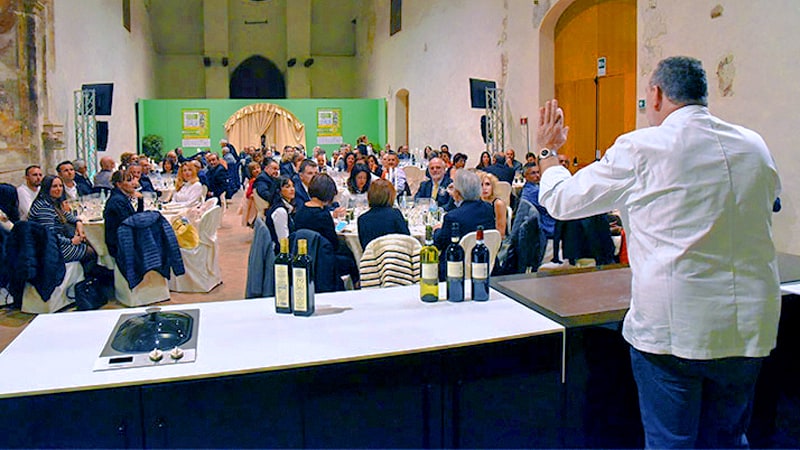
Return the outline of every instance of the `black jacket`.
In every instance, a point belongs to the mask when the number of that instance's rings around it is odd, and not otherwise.
[[[438,206],[444,208],[450,202],[450,196],[446,189],[452,181],[449,177],[445,176],[439,184],[439,192],[436,199]],[[422,198],[432,198],[433,182],[430,178],[421,183],[417,192],[415,195],[415,199]]]
[[[9,284],[8,289],[14,299],[15,307],[21,307],[22,297],[26,281],[31,283],[44,301],[48,300],[57,286],[62,283],[66,272],[64,259],[54,235],[44,226],[34,222],[20,221],[14,227],[5,241],[3,252],[2,264],[7,272]]]
[[[207,185],[209,192],[213,193],[213,197],[220,197],[226,194],[228,187],[228,172],[220,163],[214,168],[209,167],[206,176]]]
[[[493,164],[483,169],[484,172],[490,173],[494,175],[501,181],[505,181],[511,184],[513,181],[515,173],[514,169],[504,164]]]
[[[139,284],[148,271],[155,270],[168,279],[171,270],[177,275],[183,275],[185,270],[176,236],[168,221],[157,211],[145,211],[131,216],[123,221],[119,229],[118,236],[119,253],[115,260],[121,272],[126,279],[131,290]]]
[[[78,193],[81,196],[87,195],[93,193],[93,186],[90,180],[89,180],[79,173],[76,172],[74,180],[77,185]]]
[[[118,239],[117,234],[120,226],[124,220],[136,213],[144,210],[143,199],[139,199],[137,210],[132,206],[130,198],[117,188],[113,188],[110,196],[106,202],[105,208],[103,213],[105,229],[105,241],[109,254],[116,259],[118,251]]]
[[[359,217],[357,222],[359,239],[362,249],[366,249],[368,243],[376,238],[393,233],[410,235],[408,226],[401,212],[395,208],[389,207],[373,207]]]

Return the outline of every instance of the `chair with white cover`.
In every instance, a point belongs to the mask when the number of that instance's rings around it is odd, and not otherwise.
[[[122,305],[130,307],[134,307],[146,305],[171,299],[167,279],[156,271],[150,271],[145,274],[141,282],[132,290],[129,287],[128,282],[124,276],[120,271],[119,266],[115,265],[114,270],[114,281],[115,297]]]
[[[496,258],[499,249],[502,241],[499,231],[493,229],[484,231],[484,243],[487,247],[490,253],[489,274],[492,271]],[[471,278],[471,252],[476,242],[477,232],[472,232],[463,236],[459,243],[465,252],[465,278]]]
[[[499,181],[496,186],[496,190],[495,195],[503,200],[507,206],[510,206],[512,187],[510,183],[503,181]]]
[[[269,201],[263,198],[254,190],[252,198],[255,204],[256,212],[257,212],[256,217],[265,218],[265,214],[266,210],[270,207]]]
[[[170,291],[183,292],[200,292],[207,293],[222,282],[221,271],[219,265],[219,251],[217,239],[217,231],[221,217],[221,210],[220,206],[214,206],[201,216],[198,226],[199,242],[197,246],[191,249],[181,248],[180,251],[186,273],[178,276],[172,275],[168,282]]]
[[[406,181],[409,187],[412,196],[415,195],[418,190],[421,183],[425,178],[425,172],[418,167],[414,166],[404,166],[403,169],[405,173],[406,177]]]
[[[56,287],[47,301],[43,301],[42,297],[34,286],[26,282],[23,294],[21,310],[26,313],[40,314],[45,313],[53,313],[63,309],[75,302],[74,297],[69,299],[68,292],[73,285],[85,279],[83,268],[79,261],[65,263],[66,272],[63,280],[60,285]]]
[[[399,286],[415,284],[420,278],[420,255],[421,245],[417,239],[408,235],[396,234],[390,234],[375,239],[369,242],[359,263],[359,269],[362,288]]]

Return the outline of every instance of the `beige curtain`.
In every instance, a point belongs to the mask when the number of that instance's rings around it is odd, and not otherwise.
[[[301,143],[305,148],[305,125],[298,120],[291,112],[275,104],[261,103],[246,106],[234,113],[226,122],[224,126],[228,141],[232,143],[238,150],[246,146],[260,146],[260,135],[266,135],[267,144],[276,143],[278,150],[287,145],[296,146]]]

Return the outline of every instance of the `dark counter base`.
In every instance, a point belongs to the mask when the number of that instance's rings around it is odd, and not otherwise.
[[[0,401],[5,420],[0,421],[0,447],[245,447],[351,447],[412,448],[561,447],[559,432],[561,396],[560,376],[562,336],[557,334],[451,350],[300,369],[123,388],[6,399]]]

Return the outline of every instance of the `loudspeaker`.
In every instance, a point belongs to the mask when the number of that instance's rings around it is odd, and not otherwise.
[[[480,119],[480,126],[482,138],[484,143],[487,143],[487,122],[486,124],[487,119],[486,115],[482,115]]]
[[[106,121],[97,121],[96,124],[97,148],[97,151],[106,151],[108,142],[108,133],[109,129],[108,127],[109,123]]]
[[[207,56],[205,56],[204,55],[203,60],[204,67],[210,67],[211,65],[211,58]]]
[[[113,94],[113,83],[104,83],[102,84],[88,84],[82,85],[82,90],[95,90],[95,115],[111,115]]]

